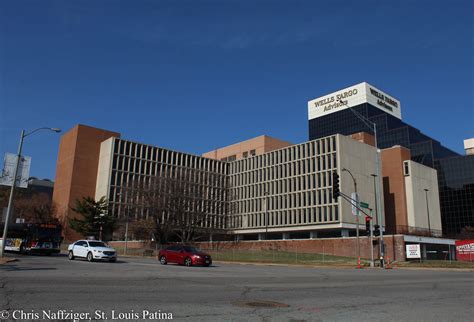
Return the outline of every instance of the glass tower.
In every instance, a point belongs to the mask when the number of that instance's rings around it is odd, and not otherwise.
[[[413,161],[435,168],[438,172],[438,181],[439,185],[441,213],[443,225],[443,235],[453,237],[460,233],[463,227],[474,227],[474,156],[463,156],[443,146],[436,140],[424,134],[419,130],[412,126],[374,106],[369,103],[363,103],[352,107],[357,111],[377,125],[378,147],[382,149],[391,147],[395,145],[401,145],[411,150],[411,157]],[[349,135],[360,132],[371,132],[365,124],[348,108],[340,111],[309,120],[309,141],[338,133],[345,135]]]

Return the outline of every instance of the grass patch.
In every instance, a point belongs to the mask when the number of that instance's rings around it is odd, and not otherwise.
[[[207,250],[202,250],[211,254],[214,261],[253,262],[287,264],[306,264],[351,265],[357,265],[357,260],[353,258],[329,255],[325,254],[304,253],[273,251],[261,251],[227,250],[223,251]],[[369,262],[364,260],[361,264],[369,266]]]

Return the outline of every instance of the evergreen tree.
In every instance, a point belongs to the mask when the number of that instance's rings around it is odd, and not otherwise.
[[[81,200],[76,199],[74,207],[70,209],[81,215],[82,218],[70,218],[69,223],[70,227],[77,232],[85,236],[95,236],[96,238],[100,238],[100,232],[102,227],[102,240],[108,240],[112,235],[116,220],[108,211],[108,200],[104,197],[97,201],[90,197],[85,197]]]

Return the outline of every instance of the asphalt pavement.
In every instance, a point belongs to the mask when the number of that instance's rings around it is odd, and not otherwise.
[[[175,265],[160,265],[155,259],[141,258],[119,258],[118,263],[98,262],[89,263],[83,260],[69,261],[66,256],[21,256],[18,261],[0,265],[0,319],[9,320],[69,319],[86,320],[115,320],[134,321],[168,319],[179,321],[422,321],[469,321],[474,315],[474,274],[468,271],[428,270],[403,270],[319,268],[215,263],[212,267],[187,267]]]

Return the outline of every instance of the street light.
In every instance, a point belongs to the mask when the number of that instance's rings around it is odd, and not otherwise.
[[[265,240],[269,239],[268,238],[268,192],[266,191],[264,192],[265,198]]]
[[[99,224],[99,240],[102,241],[103,229],[103,219],[105,216],[106,215],[102,213],[97,216],[96,216],[93,218],[99,221],[97,221]]]
[[[129,209],[129,205],[127,196],[127,192],[123,193],[121,193],[117,194],[121,197],[124,196],[125,209],[126,215],[125,234],[125,239],[124,252],[125,256],[127,254],[128,246],[128,236],[129,218],[129,214],[130,210]]]
[[[356,208],[357,226],[356,230],[357,242],[357,254],[359,267],[360,269],[360,248],[359,229],[359,209],[358,211],[359,204],[359,200],[357,192],[357,185],[356,180],[351,171],[343,167],[342,172],[345,172],[349,173],[352,178],[354,186],[354,188],[355,196],[356,200],[351,200],[351,204],[356,203]]]
[[[62,131],[59,128],[41,127],[25,134],[25,130],[22,130],[21,133],[16,162],[14,172],[13,180],[12,184],[7,208],[7,212],[4,226],[3,235],[3,242],[0,248],[0,257],[3,257],[5,248],[7,235],[8,231],[8,225],[10,218],[12,209],[13,197],[17,179],[19,165],[21,157],[22,149],[24,138],[38,131],[43,130],[49,130],[58,133]]]
[[[380,182],[380,178],[382,177],[380,164],[379,157],[379,152],[377,140],[377,128],[376,123],[371,121],[348,105],[346,101],[339,99],[338,102],[348,107],[349,110],[364,123],[367,127],[373,131],[374,135],[376,152],[375,156],[376,172],[377,177],[378,175],[378,180],[376,180],[376,190],[375,192],[377,197],[376,204],[376,211],[378,216],[378,220],[381,227],[380,232],[380,251],[383,267],[384,259],[384,253],[383,230],[383,224],[382,220],[383,216],[383,209],[381,203]]]
[[[430,221],[429,210],[428,197],[428,193],[429,189],[424,188],[426,189],[424,189],[425,193],[426,202],[427,212],[428,228],[429,232],[429,237],[431,237]]]

